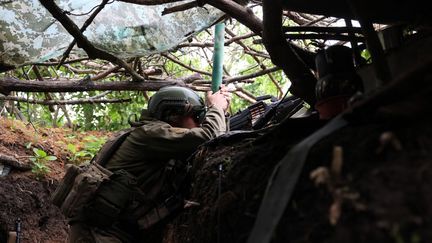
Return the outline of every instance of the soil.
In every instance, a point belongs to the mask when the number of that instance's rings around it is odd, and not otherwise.
[[[387,89],[365,100],[344,116],[350,124],[321,140],[311,149],[290,201],[272,237],[272,242],[307,242],[311,243],[336,242],[432,242],[432,137],[431,78],[425,69],[401,79]],[[164,243],[194,242],[246,242],[253,226],[270,177],[281,158],[296,144],[323,126],[323,121],[302,118],[288,120],[277,126],[260,132],[225,136],[201,148],[191,159],[195,170],[190,200],[197,202],[199,206],[187,209],[167,226]],[[341,157],[332,154],[334,150],[342,151]],[[415,87],[425,87],[420,93]],[[225,171],[218,171],[221,163]]]
[[[312,147],[290,201],[272,237],[272,242],[318,243],[327,242],[408,242],[413,243],[432,242],[432,126],[432,88],[431,77],[418,72],[397,81],[388,88],[368,97],[344,116],[349,124],[326,137]],[[193,166],[191,190],[187,198],[197,204],[184,210],[165,226],[163,243],[246,242],[257,217],[258,211],[270,178],[279,162],[292,147],[324,126],[327,122],[312,117],[287,120],[278,125],[254,132],[233,133],[216,139],[200,147],[189,161]],[[0,154],[13,157],[28,165],[32,151],[25,146],[28,142],[50,154],[57,156],[58,160],[48,164],[52,171],[39,180],[31,171],[14,170],[7,176],[0,178],[0,225],[2,229],[0,242],[4,242],[6,232],[14,229],[15,221],[20,217],[22,224],[22,242],[64,242],[67,236],[68,225],[58,209],[50,204],[50,195],[64,174],[64,166],[70,155],[65,149],[67,143],[79,144],[85,134],[78,133],[71,139],[70,130],[37,128],[37,133],[32,126],[0,118]],[[340,157],[335,151],[343,152]],[[424,87],[420,93],[417,87]]]
[[[20,163],[12,167],[11,172],[7,175],[0,178],[0,243],[6,242],[6,238],[9,231],[15,231],[17,221],[20,220],[21,232],[21,242],[41,242],[64,242],[67,237],[68,227],[65,219],[60,212],[57,207],[51,204],[50,197],[64,174],[64,164],[71,162],[67,159],[72,155],[66,149],[68,142],[79,146],[82,142],[84,137],[92,135],[101,137],[107,135],[103,132],[96,132],[86,133],[76,132],[69,129],[55,128],[47,128],[35,127],[31,124],[25,124],[19,121],[6,119],[0,117],[0,155],[15,159]],[[57,160],[46,163],[50,170],[44,177],[38,177],[29,170],[32,166],[32,162],[28,159],[34,155],[32,148],[36,148],[44,150],[47,154],[56,156]],[[32,146],[28,146],[30,142]]]

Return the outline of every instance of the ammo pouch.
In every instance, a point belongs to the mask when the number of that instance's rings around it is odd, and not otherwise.
[[[123,170],[112,172],[95,163],[83,166],[79,166],[71,165],[67,170],[63,179],[52,196],[52,203],[59,207],[63,214],[70,219],[74,219],[85,220],[89,225],[101,227],[108,226],[118,219],[121,213],[135,197],[137,191],[135,177]]]
[[[124,211],[136,197],[138,192],[136,178],[124,170],[120,170],[114,172],[109,178],[109,180],[103,181],[100,185],[93,198],[85,205],[83,210],[88,224],[91,225],[100,227],[109,226],[120,218],[121,215]]]

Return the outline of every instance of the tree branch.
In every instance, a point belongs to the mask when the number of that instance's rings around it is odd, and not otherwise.
[[[176,2],[181,1],[183,0],[117,0],[117,1],[130,3],[142,5],[158,5],[162,4]]]
[[[312,106],[316,103],[315,94],[315,89],[316,79],[313,75],[310,70],[299,57],[290,44],[286,41],[282,31],[282,0],[263,0],[263,23],[264,27],[263,34],[263,42],[274,64],[281,67],[292,83],[290,90],[294,95],[303,99]]]
[[[282,68],[277,67],[273,67],[273,68],[262,70],[251,74],[233,77],[223,79],[223,83],[227,84],[235,82],[243,82],[248,83],[252,83],[254,82],[250,79],[255,78],[264,75],[280,70]],[[191,83],[194,84],[211,84],[211,81],[209,80],[195,80]]]
[[[96,81],[102,79],[106,77],[114,72],[118,71],[121,67],[120,66],[117,66],[113,67],[105,71],[100,72],[93,76],[91,78],[92,81]]]
[[[245,53],[250,55],[253,56],[257,56],[265,58],[270,59],[270,56],[268,54],[255,52],[250,50],[245,50]]]
[[[270,73],[269,72],[268,76],[273,83],[276,87],[279,93],[279,97],[280,96],[284,93],[283,92],[280,86]],[[267,68],[258,58],[257,56],[250,54],[248,55],[251,55],[254,60],[258,63],[261,68],[261,69],[266,70]],[[244,52],[246,53],[246,51],[250,51],[250,48],[244,44],[241,40],[242,39],[237,39],[236,42],[237,43],[242,47],[244,48]],[[231,30],[227,29],[226,32],[233,37],[230,39],[235,39],[236,37],[234,33]]]
[[[283,68],[293,85],[291,87],[291,92],[297,96],[305,99],[308,103],[313,105],[315,102],[315,97],[314,93],[316,80],[308,68],[314,69],[314,64],[313,55],[306,51],[294,45],[289,44],[284,40],[285,44],[283,50],[280,49],[272,53],[277,53],[277,55],[283,55],[287,52],[288,53],[287,57],[283,57],[280,62],[273,60],[278,56],[272,57],[273,62]],[[252,30],[256,34],[261,35],[263,25],[261,21],[255,16],[251,10],[233,1],[223,0],[206,0],[207,3],[223,11],[232,17],[236,18],[240,22]],[[282,20],[276,26],[280,26],[280,32],[282,27]],[[282,8],[280,8],[279,19],[282,15]],[[302,62],[303,59],[305,63]]]
[[[79,63],[87,67],[97,69],[103,69],[107,70],[112,68],[116,66],[109,62],[104,64],[100,64],[89,60],[85,60]]]
[[[182,43],[177,46],[176,48],[191,47],[197,47],[201,48],[212,47],[214,46],[214,43],[210,42],[202,42],[204,43],[194,42],[189,43],[185,42],[187,43]]]
[[[164,15],[176,12],[184,11],[192,8],[200,6],[200,5],[199,1],[194,1],[186,3],[177,5],[172,7],[166,8],[163,10],[161,15],[163,16]]]
[[[181,66],[185,68],[194,72],[203,74],[208,76],[212,76],[212,74],[211,73],[196,69],[187,65],[172,57],[168,54],[166,54],[162,53],[161,55],[175,63],[176,63]]]
[[[156,91],[165,86],[169,85],[186,86],[184,82],[180,80],[172,80],[158,81],[148,80],[145,82],[132,82],[128,81],[118,82],[94,82],[88,79],[80,80],[47,80],[47,82],[37,82],[6,77],[7,78],[0,79],[0,93],[7,95],[12,91],[33,92],[74,92],[98,90],[104,91],[107,90],[112,90],[117,91],[124,90],[147,91]]]
[[[239,90],[234,91],[234,94],[243,99],[252,104],[257,102],[256,101],[254,98],[252,98],[243,92],[244,91],[243,89],[239,89]]]
[[[263,29],[261,20],[252,12],[252,10],[237,3],[233,1],[227,0],[205,0],[205,2],[221,10],[237,20],[241,23],[246,26],[250,29],[256,34],[261,36],[262,29]]]
[[[74,100],[41,100],[29,99],[21,97],[11,96],[3,96],[5,97],[0,97],[0,100],[5,100],[23,102],[34,104],[49,105],[68,105],[83,104],[110,103],[120,103],[129,102],[133,99],[129,98],[125,99],[95,99],[91,98]]]
[[[245,75],[229,78],[223,79],[223,83],[227,83],[226,84],[238,81],[250,79],[254,78],[271,73],[277,71],[281,69],[280,67],[273,67],[271,68],[262,70],[252,74]]]
[[[249,38],[255,36],[257,36],[257,34],[252,32],[253,33],[249,33],[244,35],[238,36],[234,36],[225,42],[225,46],[229,45],[234,42],[237,42],[241,40]]]
[[[59,21],[63,26],[75,39],[79,47],[84,49],[90,58],[98,58],[106,60],[121,66],[133,76],[133,78],[139,81],[144,81],[144,78],[137,73],[124,61],[111,54],[93,46],[89,40],[83,35],[77,25],[65,14],[63,10],[58,7],[53,0],[39,0],[44,7],[51,13],[53,17]]]
[[[324,26],[328,26],[329,25],[328,21],[323,21],[331,17],[323,16],[319,17],[317,16],[313,16],[309,14],[305,14],[291,11],[283,11],[283,15],[288,17],[288,18],[296,23],[301,26],[310,26],[314,24],[320,24]]]
[[[55,66],[59,65],[60,62],[39,62],[37,63],[33,63],[34,65],[43,66]],[[67,64],[89,60],[89,58],[87,57],[83,58],[79,58],[71,60],[70,60],[63,62],[63,64]]]
[[[375,70],[375,75],[379,81],[379,85],[388,84],[391,80],[391,72],[385,56],[383,48],[379,39],[377,33],[374,28],[371,20],[366,17],[368,10],[362,3],[357,0],[350,0],[352,1],[347,1],[354,15],[359,22],[363,31],[364,35],[366,39],[366,44],[371,55],[372,60],[372,64]]]
[[[287,39],[292,40],[306,40],[310,39],[315,40],[331,40],[346,41],[350,41],[363,42],[366,40],[362,37],[358,36],[351,36],[340,34],[286,34],[284,35]],[[262,44],[263,42],[264,41],[258,39],[253,41],[253,44]]]
[[[105,6],[108,2],[110,0],[103,0],[102,2],[92,14],[85,22],[81,28],[80,31],[83,34],[86,29],[92,22],[97,15]],[[57,67],[58,68],[60,67],[69,55],[70,51],[72,50],[76,43],[76,39],[74,39],[70,44],[67,49],[64,53]]]
[[[66,64],[62,65],[72,72],[76,74],[93,74],[97,73],[97,71],[93,69],[89,69],[83,70],[85,69],[80,69],[73,67],[72,66],[68,64]]]
[[[177,48],[188,47],[198,47],[202,48],[209,47],[213,47],[215,43],[211,42],[202,42],[204,43],[194,42],[189,43],[185,42],[187,43],[182,43],[177,46]],[[240,40],[249,38],[255,36],[257,36],[257,34],[252,32],[241,36],[236,36],[229,39],[225,41],[224,45],[227,46],[234,42],[236,42]]]
[[[357,27],[348,28],[346,27],[331,27],[311,26],[283,26],[282,29],[283,32],[307,32],[328,33],[347,33],[351,32],[353,33],[362,34],[362,32],[361,28]]]
[[[37,66],[33,65],[32,68],[33,71],[35,75],[39,81],[45,81],[40,72]],[[52,100],[52,98],[51,94],[50,94],[46,92],[45,95],[46,99],[48,100]],[[54,108],[54,106],[49,106],[49,109],[52,113],[55,109]]]

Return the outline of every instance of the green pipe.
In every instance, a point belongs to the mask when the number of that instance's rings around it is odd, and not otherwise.
[[[212,88],[213,93],[219,90],[220,86],[222,82],[223,70],[223,64],[224,44],[224,40],[225,24],[223,23],[218,23],[215,27],[214,47],[213,60],[212,81],[211,90]]]

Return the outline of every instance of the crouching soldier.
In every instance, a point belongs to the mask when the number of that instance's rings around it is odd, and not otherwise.
[[[173,212],[183,207],[183,200],[180,186],[184,182],[186,166],[184,162],[196,149],[200,144],[226,132],[227,128],[225,113],[229,105],[230,95],[224,88],[213,94],[209,91],[206,96],[207,108],[202,99],[193,91],[187,88],[171,86],[162,88],[152,96],[149,102],[147,112],[143,113],[138,126],[127,131],[122,139],[116,139],[117,146],[109,145],[107,149],[103,147],[92,163],[92,172],[85,172],[93,174],[84,178],[84,172],[78,172],[68,196],[64,196],[58,204],[69,219],[70,226],[69,243],[86,242],[108,243],[113,242],[148,242],[145,233],[148,229],[168,216]],[[96,184],[92,189],[87,189],[74,199],[69,199],[74,190],[78,191]],[[70,202],[83,200],[86,205]],[[86,193],[91,194],[90,199],[84,200]],[[101,175],[99,179],[93,179],[97,173]],[[77,180],[81,182],[81,186],[77,186]]]

